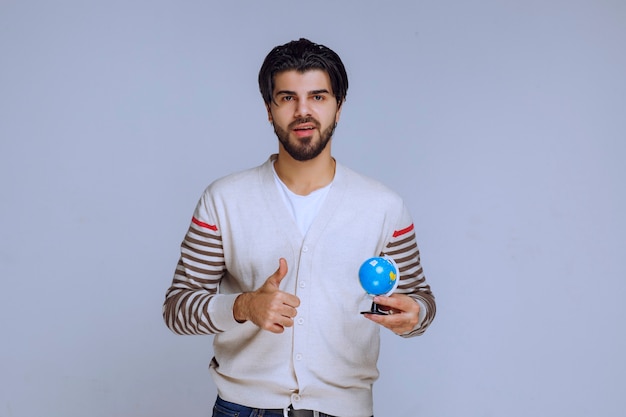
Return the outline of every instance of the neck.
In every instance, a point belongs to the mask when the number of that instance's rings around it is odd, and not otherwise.
[[[322,153],[312,160],[304,161],[299,161],[294,159],[285,151],[281,148],[274,165],[277,175],[290,190],[296,194],[301,195],[307,195],[316,190],[324,187],[331,183],[334,177],[336,163],[330,154],[329,149],[325,149]]]

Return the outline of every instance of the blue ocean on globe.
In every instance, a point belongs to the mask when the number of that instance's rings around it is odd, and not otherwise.
[[[390,260],[384,257],[373,257],[366,260],[361,266],[359,270],[359,279],[362,287],[369,295],[382,295],[390,293],[396,286],[398,279],[398,271],[396,265]]]

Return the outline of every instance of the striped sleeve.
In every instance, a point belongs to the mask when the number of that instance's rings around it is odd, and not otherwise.
[[[215,334],[222,331],[211,319],[209,312],[209,302],[217,293],[219,283],[225,272],[225,263],[221,236],[216,225],[200,220],[196,211],[181,246],[181,254],[175,272],[172,284],[166,293],[163,309],[163,315],[166,325],[175,333],[183,335],[198,334]]]
[[[409,223],[394,232],[382,255],[390,256],[397,264],[400,274],[400,280],[396,292],[408,295],[417,301],[425,311],[420,311],[420,316],[423,317],[418,326],[412,331],[401,336],[406,337],[410,337],[423,334],[434,318],[436,311],[436,306],[434,296],[431,291],[430,286],[427,284],[420,260],[420,254],[416,239],[414,227],[413,223]]]

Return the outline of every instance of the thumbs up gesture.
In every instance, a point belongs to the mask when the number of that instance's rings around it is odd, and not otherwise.
[[[251,321],[259,327],[274,333],[282,333],[285,327],[289,327],[293,326],[293,319],[297,313],[296,309],[300,304],[299,298],[295,295],[284,292],[279,289],[280,283],[287,273],[288,269],[286,260],[280,257],[278,269],[265,282],[260,288],[255,291],[240,294],[235,301],[233,308],[234,318],[240,322]]]

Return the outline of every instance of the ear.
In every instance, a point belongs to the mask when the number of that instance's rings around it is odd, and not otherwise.
[[[268,121],[271,123],[273,123],[273,116],[272,116],[270,104],[266,103],[265,106],[266,106],[266,110],[268,115]]]
[[[335,124],[337,124],[339,121],[341,113],[342,108],[345,101],[341,101],[343,102],[339,103],[338,108],[336,112],[335,120]]]

